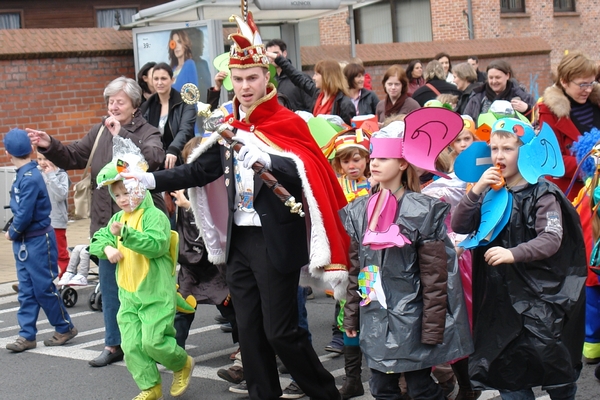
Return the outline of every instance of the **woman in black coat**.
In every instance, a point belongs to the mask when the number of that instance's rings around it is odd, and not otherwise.
[[[454,67],[452,71],[454,78],[453,78],[457,88],[462,91],[462,93],[459,98],[455,111],[463,115],[470,96],[474,89],[483,86],[483,84],[477,81],[477,75],[473,67],[467,63],[460,63]]]
[[[349,97],[355,106],[356,110],[356,115],[366,115],[371,114],[375,115],[377,105],[379,101],[377,95],[373,92],[364,88],[365,76],[365,70],[362,65],[355,63],[350,63],[344,67],[343,72],[347,80]]]
[[[511,102],[514,109],[524,115],[529,117],[535,102],[534,98],[522,88],[514,78],[510,64],[503,60],[496,60],[487,65],[487,82],[482,86],[474,89],[465,108],[464,113],[471,116],[476,122],[479,115],[488,112],[491,105],[495,100],[505,100]]]
[[[412,98],[418,102],[423,107],[427,101],[434,99],[440,94],[450,94],[460,96],[461,92],[455,85],[446,81],[446,75],[440,61],[433,60],[428,63],[425,69],[423,76],[426,82],[425,86],[421,87],[414,92]]]
[[[181,151],[187,142],[194,137],[194,130],[196,119],[196,110],[194,105],[187,104],[183,101],[179,92],[172,88],[173,80],[173,71],[167,63],[160,63],[153,67],[152,77],[154,86],[156,91],[141,107],[142,116],[152,125],[158,128],[161,133],[163,148],[167,151],[164,168],[168,169],[182,163]]]

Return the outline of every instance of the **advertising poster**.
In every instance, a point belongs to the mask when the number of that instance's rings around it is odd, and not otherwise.
[[[180,90],[185,83],[193,83],[198,87],[202,102],[206,101],[207,89],[214,85],[213,78],[216,72],[212,64],[212,60],[223,51],[222,24],[217,20],[207,20],[182,23],[169,24],[133,29],[133,39],[136,73],[145,64],[149,62],[166,62],[173,68],[175,82],[172,87],[176,90]]]

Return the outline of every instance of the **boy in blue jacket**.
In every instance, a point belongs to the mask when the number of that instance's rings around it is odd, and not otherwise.
[[[13,250],[15,257],[19,287],[18,299],[20,306],[17,317],[21,329],[15,342],[7,344],[6,348],[14,352],[20,352],[36,347],[36,321],[41,307],[56,330],[52,337],[44,341],[45,346],[55,346],[62,345],[77,335],[78,331],[73,325],[53,282],[58,275],[57,252],[56,237],[50,221],[51,204],[45,183],[36,163],[30,159],[32,148],[26,131],[19,129],[13,129],[4,136],[4,144],[6,152],[17,169],[17,173],[11,189],[10,207],[13,214],[13,221],[5,235],[7,239],[13,242]]]

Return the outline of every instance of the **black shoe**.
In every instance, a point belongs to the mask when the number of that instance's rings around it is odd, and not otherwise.
[[[219,314],[220,315],[216,315],[214,318],[215,321],[220,324],[225,324],[229,322],[226,318]]]
[[[110,350],[104,349],[98,357],[88,362],[90,366],[97,367],[103,367],[115,362],[123,360],[124,355],[122,349],[119,347],[113,354]]]
[[[220,326],[220,329],[224,332],[228,333],[233,332],[233,329],[231,324],[229,323],[225,323]]]

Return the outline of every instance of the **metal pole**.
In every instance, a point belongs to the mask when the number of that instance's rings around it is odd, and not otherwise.
[[[350,29],[350,48],[351,58],[357,57],[356,56],[356,46],[355,48],[356,41],[355,26],[354,22],[353,7],[354,6],[350,5],[348,7],[349,18],[348,16],[348,22]]]
[[[469,39],[474,39],[474,34],[473,19],[472,0],[468,0],[468,23]]]

